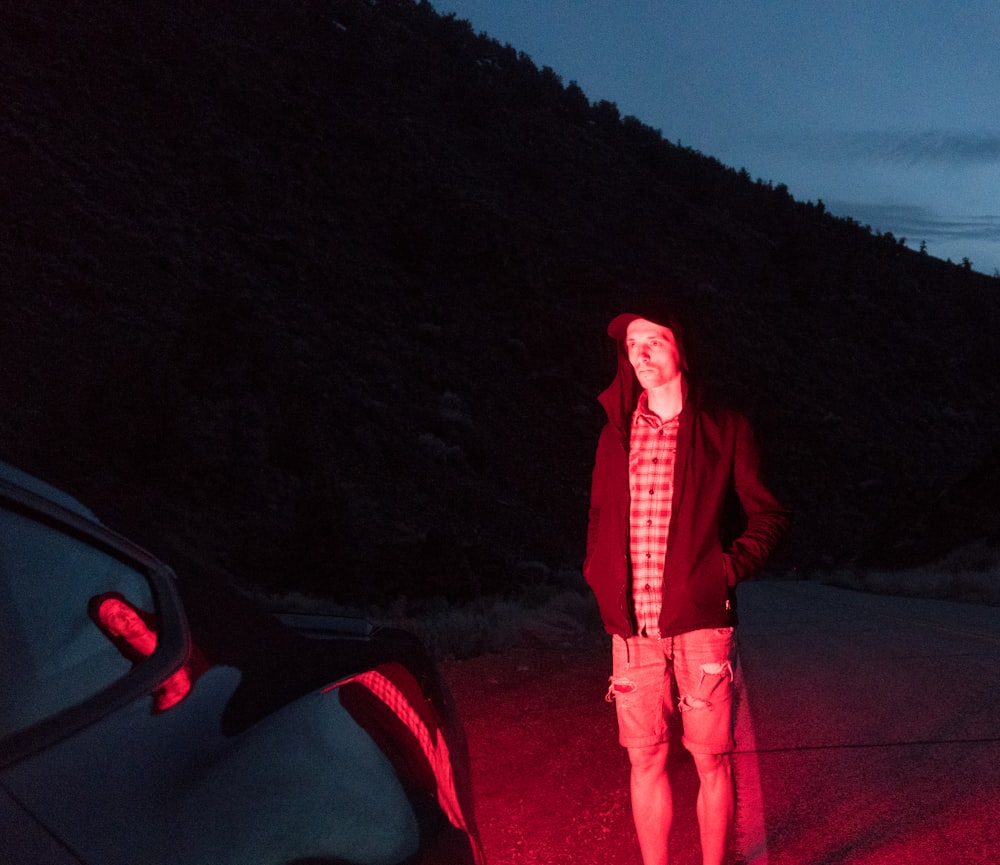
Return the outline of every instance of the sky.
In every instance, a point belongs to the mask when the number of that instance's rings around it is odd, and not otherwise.
[[[1000,2],[996,0],[728,0],[430,0],[436,11],[470,21],[472,28],[528,54],[538,67],[550,66],[566,84],[576,81],[591,102],[606,100],[677,142],[775,185],[784,183],[797,201],[822,201],[830,212],[906,240],[907,246],[956,263],[968,259],[977,272],[1000,274]]]

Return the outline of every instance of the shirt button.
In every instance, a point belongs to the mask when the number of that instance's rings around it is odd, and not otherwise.
[[[649,519],[646,522],[647,527],[652,525],[652,521],[653,520]]]

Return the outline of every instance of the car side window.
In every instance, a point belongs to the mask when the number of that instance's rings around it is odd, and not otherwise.
[[[8,736],[89,698],[127,674],[134,666],[96,625],[89,608],[92,598],[105,593],[118,593],[139,608],[154,609],[152,589],[145,575],[100,549],[18,512],[0,507],[0,737]]]

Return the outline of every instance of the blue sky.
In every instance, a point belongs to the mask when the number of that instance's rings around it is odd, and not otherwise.
[[[622,115],[634,115],[667,137],[774,184],[784,183],[797,200],[823,200],[829,211],[902,238],[915,250],[925,241],[929,254],[960,263],[966,257],[979,272],[1000,272],[1000,1],[966,0],[955,4],[932,0],[705,0],[431,0],[435,10],[471,21],[473,28],[528,54],[538,66],[550,66],[565,82],[576,81],[592,102],[604,99],[616,103]]]

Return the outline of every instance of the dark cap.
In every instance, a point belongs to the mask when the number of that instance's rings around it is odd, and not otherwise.
[[[612,338],[620,341],[625,339],[628,327],[631,322],[643,317],[634,313],[621,313],[611,320],[608,326],[608,335]]]
[[[679,337],[682,330],[677,310],[661,301],[648,301],[630,304],[631,312],[623,312],[612,319],[608,326],[608,335],[612,338],[620,341],[625,339],[628,326],[637,319],[643,319],[665,327],[674,332],[675,337]]]

